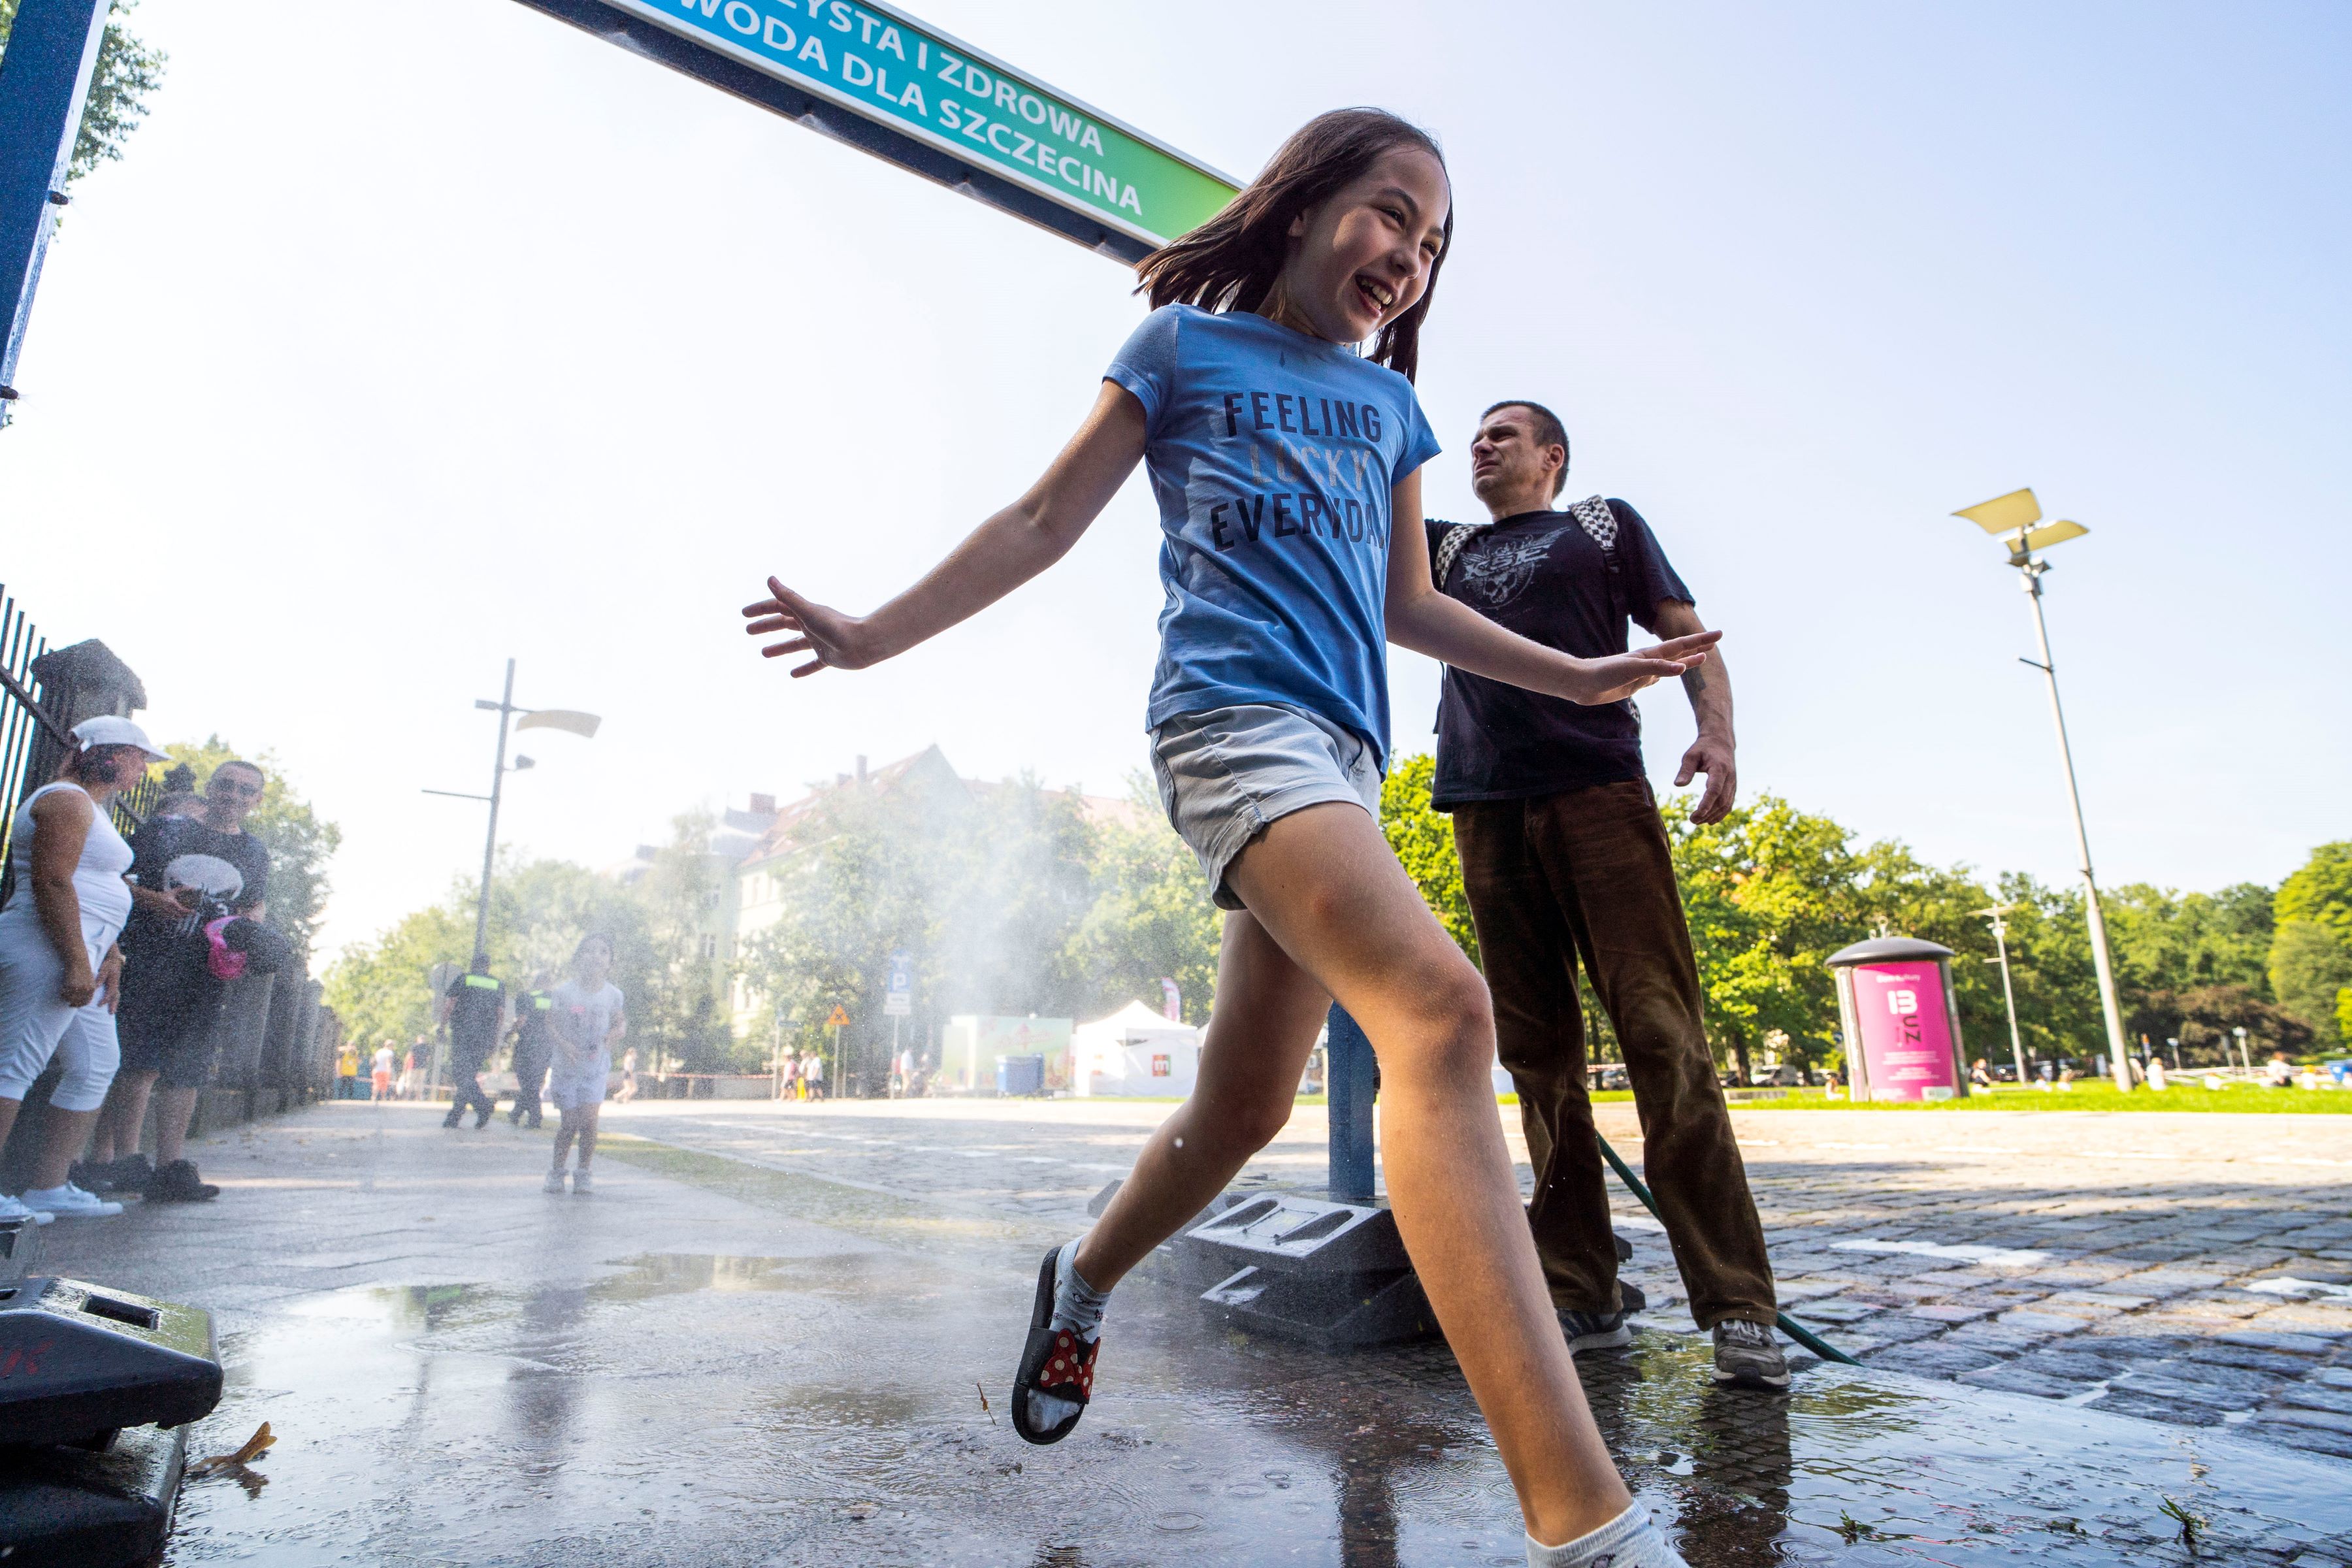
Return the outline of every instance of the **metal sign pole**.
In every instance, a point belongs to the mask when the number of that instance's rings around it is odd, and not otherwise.
[[[0,64],[0,310],[6,310],[6,336],[0,347],[0,425],[5,425],[7,405],[16,398],[14,378],[39,277],[58,211],[68,201],[65,185],[111,0],[22,0]]]

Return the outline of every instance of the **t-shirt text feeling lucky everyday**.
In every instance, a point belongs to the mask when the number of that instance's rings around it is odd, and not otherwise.
[[[1205,518],[1213,547],[1222,552],[1265,538],[1363,542],[1369,537],[1376,551],[1385,552],[1388,541],[1383,465],[1379,461],[1383,416],[1377,404],[1338,401],[1318,393],[1249,388],[1218,391],[1224,435],[1230,438],[1250,431],[1249,460],[1252,478],[1274,487],[1209,504]],[[1367,506],[1365,497],[1382,497]]]

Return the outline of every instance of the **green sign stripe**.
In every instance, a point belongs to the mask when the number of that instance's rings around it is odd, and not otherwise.
[[[884,5],[845,0],[604,0],[610,4],[1016,183],[1154,246],[1193,228],[1223,208],[1237,192],[1227,177]]]

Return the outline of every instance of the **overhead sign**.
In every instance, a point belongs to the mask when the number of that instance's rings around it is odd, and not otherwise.
[[[1147,135],[886,5],[842,0],[601,0],[604,6],[636,16],[1020,186],[1151,247],[1163,244],[1214,216],[1236,195],[1236,182]]]

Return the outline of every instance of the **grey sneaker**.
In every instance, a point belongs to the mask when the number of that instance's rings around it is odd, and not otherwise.
[[[1593,1350],[1622,1348],[1631,1343],[1633,1333],[1623,1312],[1596,1313],[1562,1309],[1558,1315],[1572,1355]]]
[[[1778,1389],[1789,1387],[1790,1373],[1783,1354],[1769,1327],[1745,1321],[1727,1320],[1713,1328],[1715,1380],[1717,1384]]]
[[[560,1194],[565,1191],[565,1174],[562,1167],[555,1167],[547,1173],[542,1190],[548,1194]]]

